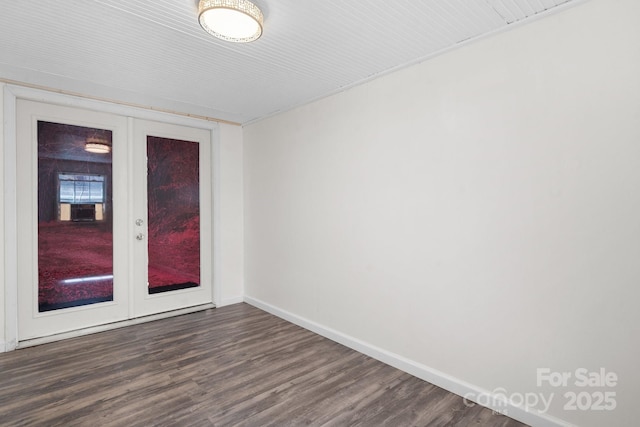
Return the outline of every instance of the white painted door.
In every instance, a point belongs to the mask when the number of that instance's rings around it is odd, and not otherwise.
[[[18,291],[18,340],[24,340],[126,319],[129,311],[127,233],[127,119],[115,115],[27,101],[17,100],[17,125]],[[84,150],[87,141],[100,142],[109,147],[109,153],[91,153]]]
[[[211,131],[164,123],[140,120],[134,120],[133,125],[133,204],[135,235],[133,254],[134,261],[132,295],[132,313],[136,317],[212,302],[211,265],[212,225],[211,202]]]
[[[139,120],[118,115],[18,99],[17,103],[18,257],[18,341],[27,340],[211,302],[211,220],[210,131]]]

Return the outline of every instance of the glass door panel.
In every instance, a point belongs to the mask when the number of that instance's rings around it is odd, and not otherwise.
[[[109,301],[113,301],[113,231],[111,190],[112,186],[112,132],[108,130],[38,120],[37,124],[38,162],[38,311],[42,312]],[[104,148],[99,154],[86,150],[87,141],[100,141]]]
[[[195,142],[147,136],[147,168],[148,226],[148,293],[153,294],[200,286],[200,227],[199,162],[199,144]]]

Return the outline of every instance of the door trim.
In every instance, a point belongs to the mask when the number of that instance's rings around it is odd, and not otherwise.
[[[4,190],[4,225],[4,250],[5,320],[5,351],[10,351],[19,347],[18,320],[18,304],[17,215],[17,136],[16,121],[17,99],[22,99],[115,114],[128,117],[204,129],[211,131],[211,147],[212,183],[211,187],[212,215],[212,288],[211,303],[219,305],[221,300],[220,265],[220,237],[221,233],[220,212],[220,147],[219,124],[216,122],[181,116],[134,107],[94,100],[15,85],[5,85],[3,92],[4,124],[3,130]]]

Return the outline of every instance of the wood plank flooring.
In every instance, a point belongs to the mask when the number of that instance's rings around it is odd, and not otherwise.
[[[0,354],[0,426],[371,426],[491,426],[516,427],[524,425],[479,406],[467,407],[461,398],[446,391],[246,304],[229,306]]]

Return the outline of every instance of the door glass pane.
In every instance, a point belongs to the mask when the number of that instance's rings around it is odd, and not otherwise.
[[[200,240],[199,181],[199,143],[149,136],[147,136],[147,154],[148,168],[147,187],[148,209],[148,292],[151,294],[200,286]]]
[[[38,121],[38,305],[41,312],[113,300],[113,248],[111,187],[112,165],[112,131],[42,121]],[[86,151],[93,147],[94,152]]]

